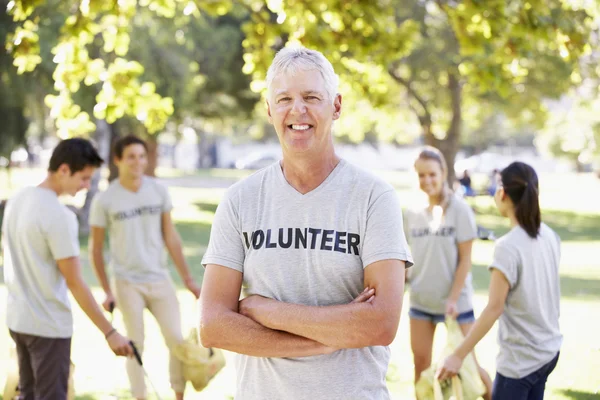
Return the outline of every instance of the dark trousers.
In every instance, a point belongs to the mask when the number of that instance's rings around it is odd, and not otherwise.
[[[19,400],[67,400],[68,382],[70,367],[71,338],[48,338],[19,333],[11,330],[10,334],[16,344],[19,369]]]
[[[492,396],[492,400],[543,400],[544,396],[545,386],[548,377],[555,368],[557,364],[560,352],[555,358],[536,371],[520,379],[514,379],[505,377],[497,373],[494,382]]]

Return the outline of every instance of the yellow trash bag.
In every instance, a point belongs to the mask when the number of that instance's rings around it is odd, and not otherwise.
[[[474,400],[480,398],[485,393],[486,389],[480,377],[479,372],[474,356],[470,353],[465,359],[459,372],[458,379],[453,379],[450,385],[440,385],[435,378],[435,374],[437,370],[437,365],[433,365],[423,372],[415,387],[417,399],[422,400],[446,400],[451,398],[469,400]],[[444,358],[452,353],[460,344],[463,341],[464,337],[458,323],[454,318],[446,317],[447,337],[447,342],[441,358],[439,362],[442,362]]]
[[[3,400],[10,400],[17,399],[19,394],[18,388],[19,378],[18,358],[17,357],[16,348],[11,345],[9,352],[9,358],[8,362],[9,367],[3,394]],[[68,384],[68,400],[75,400],[75,395],[73,374],[75,366],[72,361],[71,363]]]
[[[186,381],[190,381],[196,391],[201,391],[207,386],[209,382],[225,365],[225,358],[222,350],[214,348],[204,348],[199,343],[197,330],[194,328],[190,330],[188,338],[174,348],[173,352],[176,357],[183,362],[183,374]]]

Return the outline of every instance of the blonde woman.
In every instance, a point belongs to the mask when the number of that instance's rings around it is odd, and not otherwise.
[[[432,147],[426,147],[420,153],[415,163],[415,169],[418,175],[420,188],[428,197],[427,206],[407,212],[406,219],[407,236],[413,254],[415,267],[409,270],[407,277],[410,287],[410,307],[409,311],[411,343],[414,358],[415,382],[418,382],[423,371],[431,365],[433,340],[437,324],[445,321],[446,315],[455,318],[465,336],[475,321],[472,302],[471,252],[473,240],[478,236],[474,213],[466,202],[452,192],[447,183],[447,164],[440,151]],[[489,398],[491,391],[491,380],[486,372],[480,368],[481,377],[488,390],[485,398]]]

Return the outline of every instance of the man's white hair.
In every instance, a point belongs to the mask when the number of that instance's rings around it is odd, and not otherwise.
[[[336,74],[331,63],[325,57],[321,52],[301,47],[285,47],[278,52],[275,57],[267,72],[266,80],[267,88],[267,95],[269,99],[273,93],[271,88],[274,78],[283,73],[287,73],[294,74],[299,71],[317,70],[321,75],[325,83],[325,89],[330,101],[334,101],[335,97],[338,93],[338,88],[339,78]]]

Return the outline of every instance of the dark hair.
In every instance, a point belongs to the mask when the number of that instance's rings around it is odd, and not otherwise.
[[[534,169],[527,164],[520,162],[513,162],[500,172],[502,185],[505,192],[512,201],[515,207],[515,212],[516,218],[521,227],[527,232],[530,237],[536,238],[539,232],[541,221],[541,213],[539,203],[539,191],[538,178]]]
[[[103,159],[99,155],[97,151],[89,140],[81,138],[72,138],[70,139],[62,140],[55,148],[50,159],[48,170],[51,172],[56,172],[62,164],[68,164],[72,174],[82,170],[87,167],[98,167],[103,163]]]
[[[122,158],[124,150],[127,147],[134,144],[141,144],[148,153],[148,148],[146,142],[136,136],[132,135],[128,135],[117,140],[114,144],[113,149],[113,153],[116,158],[120,160]]]

